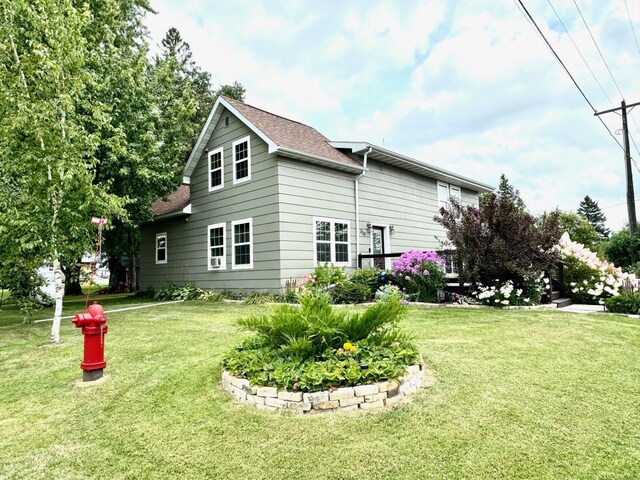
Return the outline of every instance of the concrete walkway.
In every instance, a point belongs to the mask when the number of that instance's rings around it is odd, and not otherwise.
[[[600,313],[605,312],[603,305],[597,305],[577,304],[573,304],[562,308],[558,308],[558,311],[566,312],[579,313]]]
[[[127,307],[109,310],[105,310],[104,314],[109,314],[109,313],[126,311],[140,309],[149,308],[163,305],[179,303],[184,302],[184,300],[177,300],[175,301],[168,301],[150,304],[146,304]],[[48,318],[46,319],[36,320],[32,323],[39,323],[53,321],[55,318]],[[75,318],[75,314],[70,316],[64,316],[60,319],[63,320]]]

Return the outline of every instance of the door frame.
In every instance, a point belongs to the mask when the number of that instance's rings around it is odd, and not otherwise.
[[[370,253],[373,253],[373,231],[374,227],[383,228],[383,237],[384,253],[390,253],[391,251],[390,233],[389,224],[378,223],[374,221],[370,222],[371,226],[371,231],[369,234],[369,249]],[[384,258],[385,271],[392,267],[391,266],[393,259],[389,258]],[[371,266],[373,266],[373,259],[371,259]]]

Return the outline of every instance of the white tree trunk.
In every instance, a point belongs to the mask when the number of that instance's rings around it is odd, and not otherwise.
[[[60,343],[60,329],[62,312],[63,296],[62,272],[60,262],[57,258],[53,262],[53,272],[55,292],[55,305],[54,318],[51,333],[51,343]]]

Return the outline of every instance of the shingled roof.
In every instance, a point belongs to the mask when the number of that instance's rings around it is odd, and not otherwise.
[[[314,128],[299,122],[282,117],[224,96],[225,100],[268,137],[279,147],[286,147],[301,152],[326,158],[357,167],[361,166],[358,162],[331,146],[328,139]]]
[[[190,185],[183,184],[178,187],[178,189],[170,193],[166,198],[166,200],[162,199],[158,199],[152,204],[151,211],[155,217],[183,211],[183,209],[189,205],[190,201]]]

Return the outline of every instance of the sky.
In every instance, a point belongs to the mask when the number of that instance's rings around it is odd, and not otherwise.
[[[533,214],[556,208],[574,212],[586,194],[601,206],[610,228],[618,231],[627,220],[624,153],[523,14],[517,0],[428,0],[412,1],[338,0],[308,1],[274,0],[264,1],[150,0],[156,13],[146,16],[153,51],[169,28],[176,27],[191,47],[197,65],[210,72],[215,86],[239,81],[246,89],[246,103],[313,126],[331,140],[367,141],[497,187],[501,172],[510,179]],[[640,101],[640,0],[521,0],[597,112],[619,106],[623,97],[628,104]],[[629,127],[632,140],[640,147],[640,106],[630,112]],[[610,113],[600,117],[622,145],[620,114]],[[633,168],[636,197],[640,199],[640,170]],[[631,143],[632,155],[640,167],[640,151]]]

